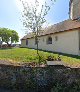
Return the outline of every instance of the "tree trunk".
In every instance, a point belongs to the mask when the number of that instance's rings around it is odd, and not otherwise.
[[[9,47],[8,41],[7,44]]]
[[[38,27],[37,29],[37,33],[36,37],[37,41],[37,54],[39,59],[39,63],[40,65],[40,60],[39,49],[38,38]]]
[[[3,42],[1,40],[1,49],[2,47]]]
[[[37,39],[37,54],[39,54],[38,49],[38,36]]]
[[[38,47],[38,27],[37,29],[37,33],[36,37],[37,41],[37,53],[39,56]]]
[[[7,42],[8,47],[12,47],[10,46],[12,45]]]

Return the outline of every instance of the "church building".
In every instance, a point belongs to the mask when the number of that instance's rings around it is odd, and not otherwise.
[[[70,0],[69,5],[69,17],[70,17],[69,19],[53,25],[48,27],[43,31],[40,32],[38,37],[38,41],[39,49],[49,51],[58,52],[70,54],[76,55],[80,55],[80,0]],[[21,47],[35,48],[36,49],[37,47],[36,40],[33,34],[31,33],[29,34],[28,34],[21,39]]]

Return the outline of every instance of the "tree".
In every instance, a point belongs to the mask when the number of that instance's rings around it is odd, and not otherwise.
[[[23,20],[23,25],[27,28],[32,31],[34,35],[37,42],[36,45],[37,43],[37,53],[39,57],[38,46],[38,39],[39,33],[43,25],[46,21],[46,19],[45,18],[49,11],[51,6],[47,4],[46,0],[44,3],[45,4],[40,5],[40,4],[39,0],[35,0],[34,6],[33,4],[30,4],[26,1],[20,0],[22,3],[23,7],[22,20],[23,18],[22,22]],[[50,0],[52,4],[53,2],[54,4],[55,0]],[[42,6],[41,7],[41,8],[38,7]]]
[[[15,43],[19,41],[19,37],[17,32],[13,30],[12,29],[11,41],[11,43],[14,43],[15,41]]]
[[[13,30],[11,30],[7,28],[0,28],[0,38],[1,38],[1,41],[3,43],[4,42],[7,43],[8,46],[9,46],[9,43],[12,44],[14,41],[15,43],[19,41],[19,37],[17,32]],[[11,42],[11,43],[10,43]]]

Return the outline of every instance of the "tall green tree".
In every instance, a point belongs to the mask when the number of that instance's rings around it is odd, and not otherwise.
[[[11,45],[13,42],[15,42],[15,43],[19,41],[19,37],[17,32],[14,30],[13,30],[6,28],[0,28],[0,37],[3,44],[3,42],[7,43],[8,46],[10,42]]]
[[[15,41],[15,43],[19,41],[19,37],[17,32],[13,30],[10,32],[12,32],[11,37],[11,43],[14,43]]]

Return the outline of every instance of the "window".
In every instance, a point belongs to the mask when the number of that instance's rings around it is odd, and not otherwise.
[[[52,44],[52,37],[48,37],[47,42],[47,44]]]
[[[55,41],[58,41],[58,36],[55,36]]]
[[[28,45],[28,39],[26,39],[26,45]]]

